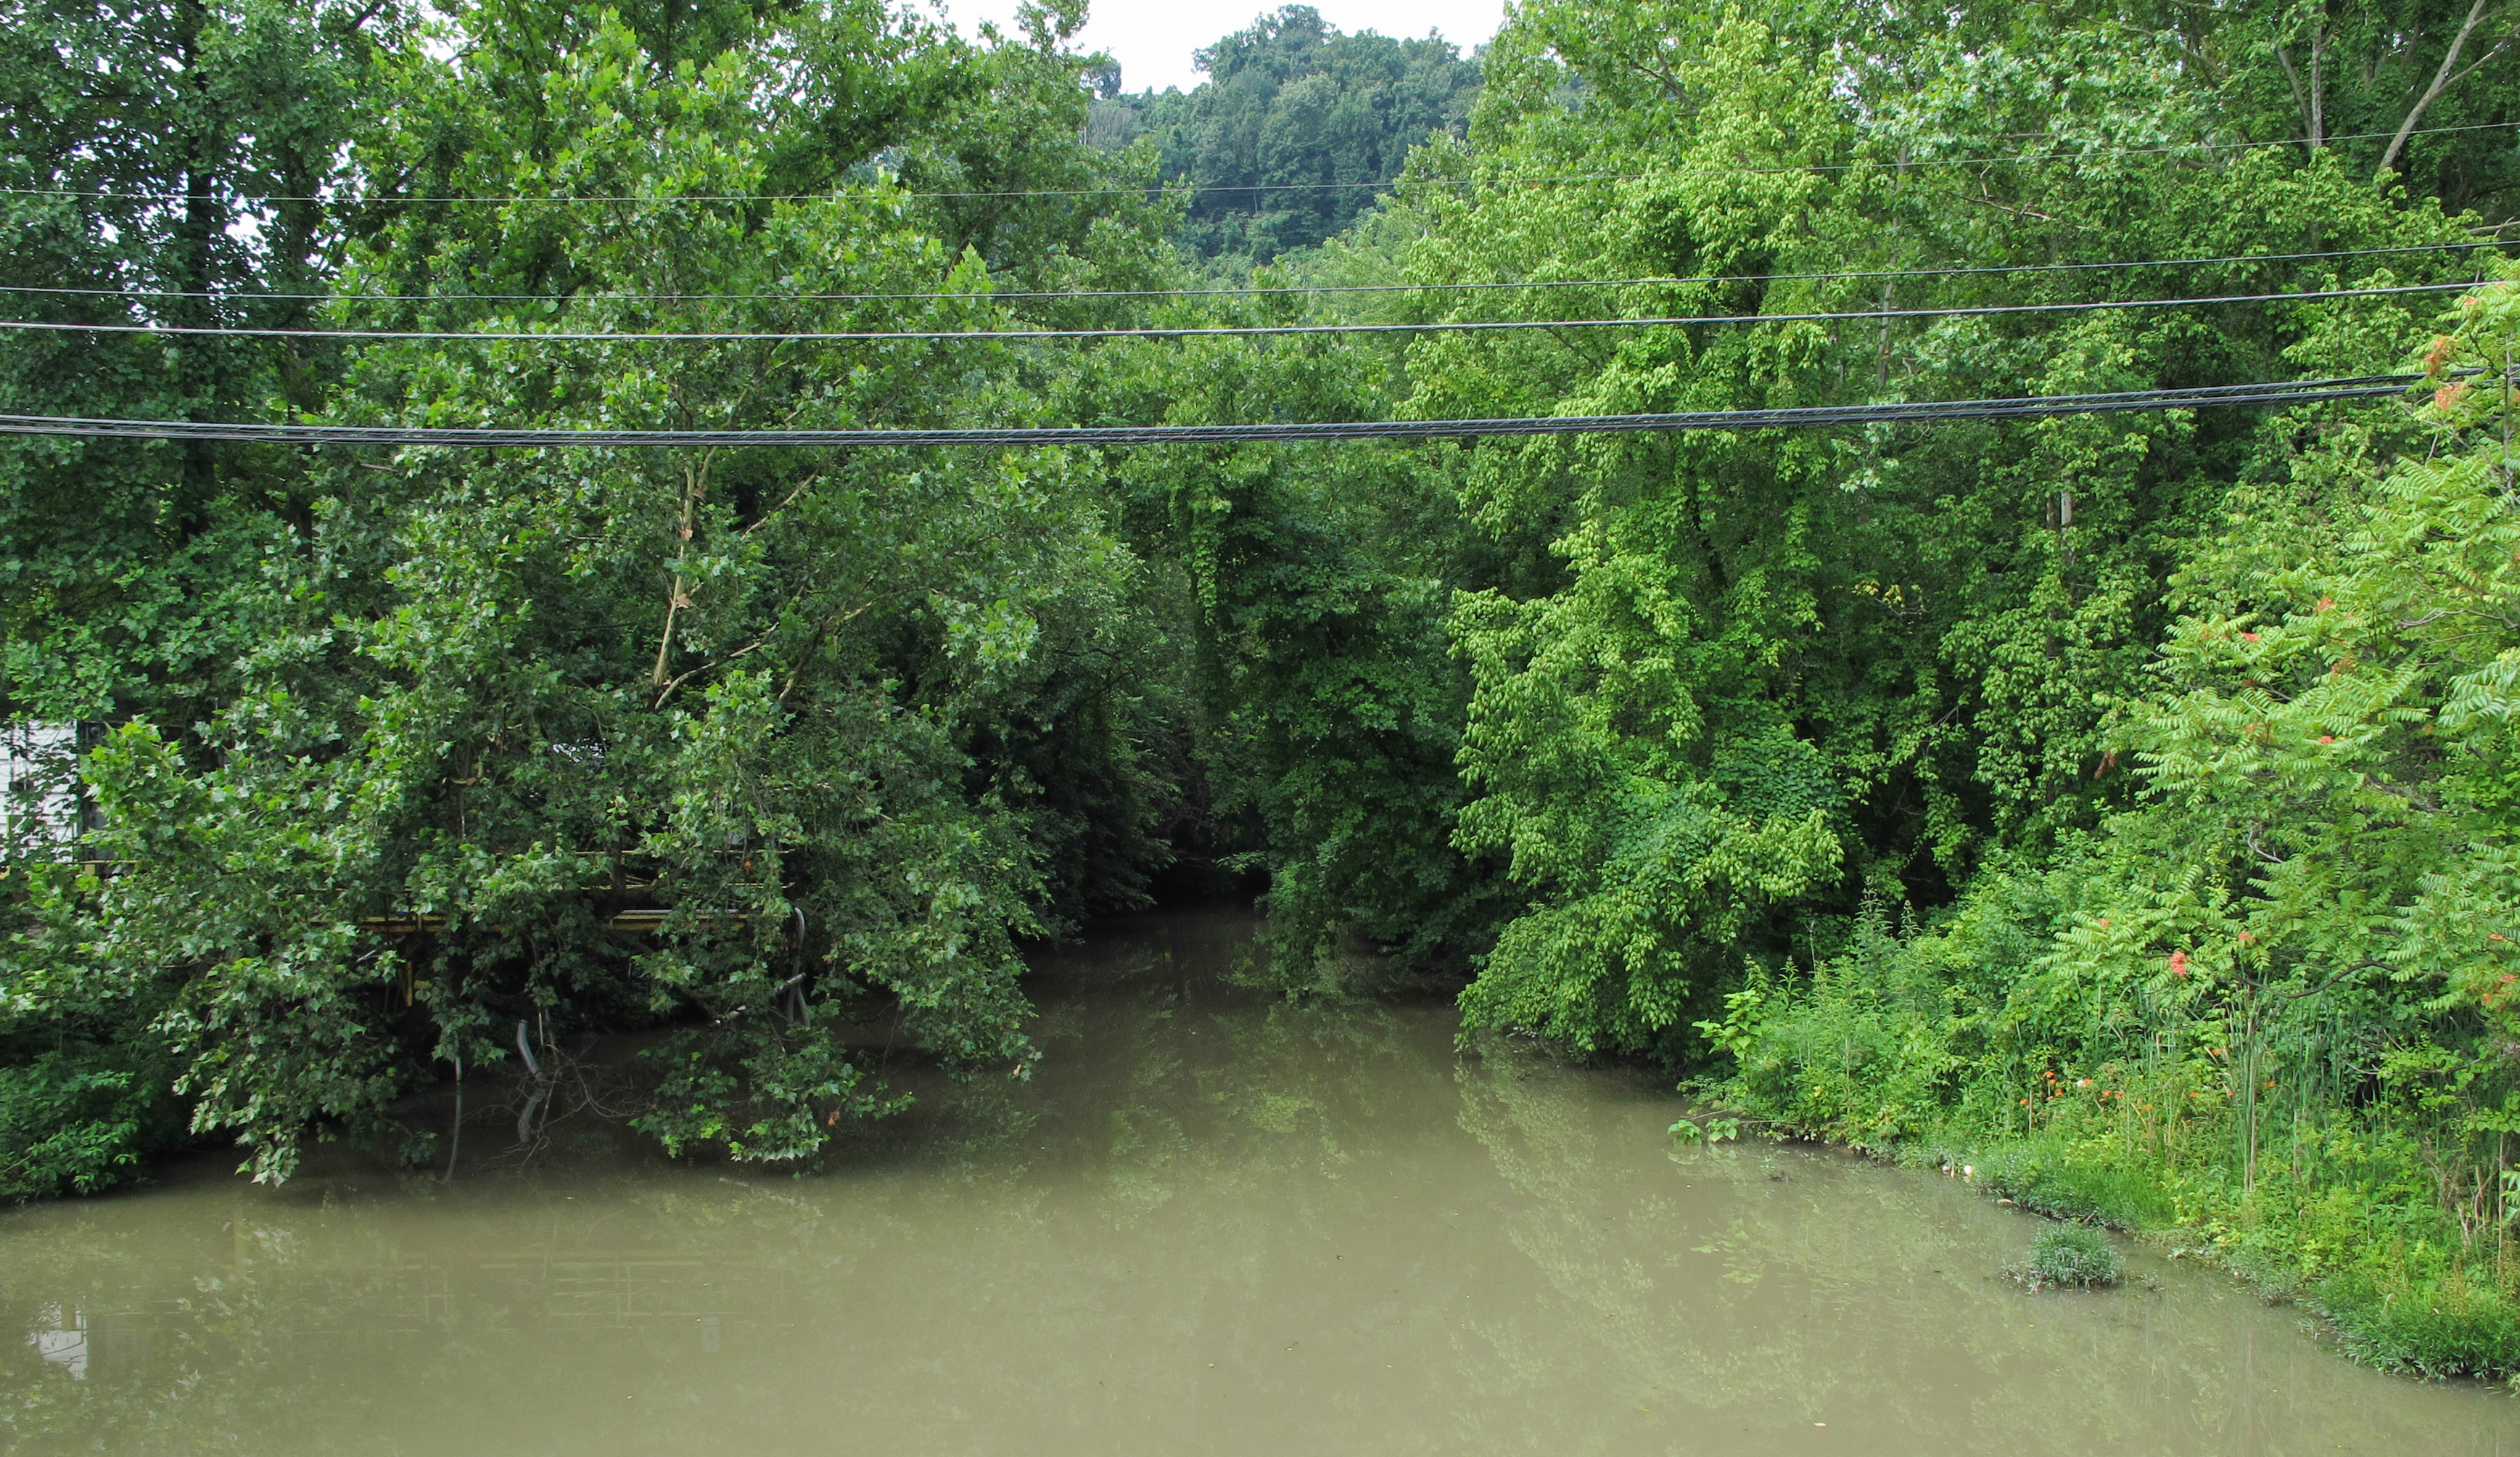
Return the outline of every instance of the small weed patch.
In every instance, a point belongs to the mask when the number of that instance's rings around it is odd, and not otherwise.
[[[2099,1229],[2080,1223],[2052,1224],[2041,1230],[2034,1241],[2026,1264],[2006,1271],[2032,1292],[2047,1288],[2093,1289],[2117,1284],[2122,1272],[2122,1257]]]

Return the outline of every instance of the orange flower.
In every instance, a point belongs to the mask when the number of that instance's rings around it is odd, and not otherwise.
[[[2183,949],[2177,949],[2171,954],[2170,967],[2174,975],[2184,978],[2188,975],[2187,956]]]
[[[2322,745],[2331,745],[2336,741],[2332,735],[2321,735],[2318,742]]]
[[[2424,359],[2427,374],[2439,373],[2456,347],[2455,338],[2446,335],[2437,336]]]
[[[2434,397],[2435,408],[2448,409],[2455,405],[2466,391],[2467,386],[2463,380],[2448,386],[2437,391]]]

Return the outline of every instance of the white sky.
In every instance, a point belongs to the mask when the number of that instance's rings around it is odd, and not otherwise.
[[[1175,86],[1189,89],[1204,77],[1192,68],[1192,51],[1249,25],[1256,17],[1277,10],[1280,0],[1227,0],[1221,4],[1185,3],[1181,0],[1093,0],[1087,26],[1072,43],[1080,50],[1104,50],[1121,62],[1123,88],[1132,92]],[[1329,24],[1343,31],[1372,30],[1398,38],[1416,38],[1435,30],[1466,54],[1490,38],[1502,23],[1504,0],[1308,0]],[[1011,33],[1018,0],[931,0],[968,33],[984,21],[994,21]]]

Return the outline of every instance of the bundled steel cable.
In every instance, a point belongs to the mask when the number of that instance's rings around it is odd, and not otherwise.
[[[1395,439],[1462,439],[1542,435],[1758,430],[2003,419],[2115,412],[2316,403],[2400,394],[2421,378],[2409,374],[2068,395],[1635,415],[1188,426],[1051,427],[928,430],[642,430],[330,426],[0,415],[0,434],[243,441],[304,446],[326,445],[493,448],[796,447],[1133,445]]]

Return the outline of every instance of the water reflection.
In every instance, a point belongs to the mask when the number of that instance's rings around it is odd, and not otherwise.
[[[0,1440],[13,1449],[492,1452],[801,1451],[1587,1452],[1935,1451],[2520,1453],[2520,1408],[2498,1392],[2400,1382],[2348,1367],[2274,1311],[2211,1276],[2160,1265],[2161,1292],[2027,1298],[1991,1274],[2028,1240],[2028,1224],[1939,1180],[1787,1149],[1670,1149],[1668,1095],[1647,1079],[1561,1068],[1500,1043],[1461,1055],[1440,1000],[1322,1011],[1284,1006],[1224,983],[1250,926],[1213,915],[1158,918],[1044,965],[1037,990],[1046,1062],[1033,1081],[922,1086],[920,1112],[864,1133],[820,1175],[665,1165],[590,1134],[554,1166],[438,1184],[346,1163],[274,1193],[238,1186],[217,1162],[133,1196],[31,1209],[0,1225],[0,1311],[26,1339],[0,1366]]]
[[[28,1341],[44,1362],[62,1367],[74,1380],[84,1380],[88,1363],[88,1334],[85,1313],[73,1307],[67,1316],[58,1304],[38,1311],[36,1327],[29,1334]]]

